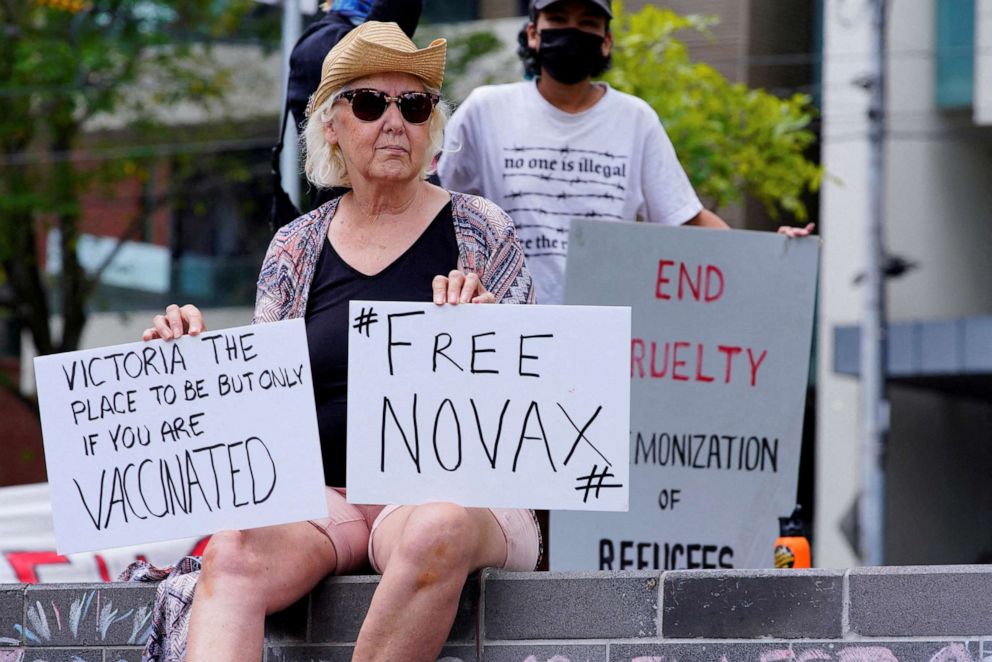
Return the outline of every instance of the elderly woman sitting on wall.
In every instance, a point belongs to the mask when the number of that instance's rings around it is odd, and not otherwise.
[[[531,510],[468,508],[448,503],[402,506],[351,505],[345,500],[345,465],[348,304],[350,299],[432,301],[437,304],[532,302],[532,285],[510,218],[493,203],[478,197],[448,191],[423,181],[441,144],[447,110],[438,93],[443,79],[445,43],[442,39],[419,51],[394,23],[365,22],[326,54],[320,85],[311,99],[305,132],[307,176],[316,187],[350,186],[352,190],[282,228],[271,243],[258,284],[255,323],[305,317],[327,485],[328,519],[251,530],[218,532],[207,547],[190,617],[187,660],[258,660],[262,651],[264,616],[293,604],[326,575],[352,573],[370,566],[383,574],[353,651],[355,660],[435,660],[455,617],[460,592],[468,574],[487,565],[529,571],[539,562],[540,536]],[[170,306],[143,337],[168,339],[204,331],[205,325],[195,306]]]

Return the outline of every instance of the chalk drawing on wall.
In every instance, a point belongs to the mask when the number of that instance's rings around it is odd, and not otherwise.
[[[112,600],[101,601],[101,591],[92,590],[86,592],[71,602],[67,613],[63,614],[58,606],[54,602],[50,603],[51,611],[39,600],[25,609],[26,624],[14,624],[14,629],[26,641],[41,645],[52,642],[56,634],[69,633],[74,640],[79,638],[81,627],[91,615],[101,641],[105,641],[110,627],[117,623],[130,621],[131,631],[126,644],[134,645],[145,641],[150,633],[152,613],[149,606],[129,609],[122,613],[114,607]]]

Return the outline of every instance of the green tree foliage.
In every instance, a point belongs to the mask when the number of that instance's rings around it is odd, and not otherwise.
[[[75,248],[81,236],[81,195],[126,177],[146,182],[154,165],[146,143],[172,134],[158,121],[178,102],[206,107],[219,102],[230,81],[231,72],[213,62],[208,43],[234,34],[254,0],[1,0],[0,5],[0,281],[12,289],[15,317],[28,329],[40,354],[76,349],[86,320],[86,305],[95,288],[98,274],[83,272]],[[57,288],[48,288],[39,254],[43,233],[51,227],[59,230],[62,263]],[[91,159],[86,152],[100,146],[99,139],[87,131],[90,122],[110,118],[127,126],[103,140],[117,152],[113,159]],[[53,314],[63,318],[62,331],[57,339],[48,322]],[[145,204],[133,221],[135,230],[152,210]]]
[[[455,36],[448,40],[447,61],[445,71],[446,79],[453,76],[457,78],[465,74],[472,62],[491,53],[498,51],[502,45],[498,37],[489,31],[474,31]]]
[[[804,156],[816,137],[809,127],[814,114],[808,95],[799,94],[783,99],[759,89],[750,89],[741,83],[731,83],[710,65],[691,61],[686,45],[675,36],[681,30],[705,31],[715,19],[697,16],[685,16],[649,5],[635,13],[625,12],[621,2],[614,2],[613,38],[613,67],[604,77],[613,87],[646,100],[658,113],[696,190],[709,203],[719,208],[749,195],[762,203],[774,219],[782,209],[802,222],[808,216],[802,195],[819,187],[823,170]]]

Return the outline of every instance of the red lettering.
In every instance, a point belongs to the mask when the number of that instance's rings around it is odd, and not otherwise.
[[[641,338],[631,338],[631,378],[669,379],[684,382],[712,383],[718,381],[719,359],[714,359],[712,353],[713,347],[706,344],[688,341],[647,341]],[[715,350],[724,357],[723,384],[731,384],[735,376],[736,358],[747,351],[751,387],[756,386],[759,371],[768,354],[767,350],[758,351],[754,348],[731,345],[716,345]]]
[[[747,352],[751,368],[751,385],[752,387],[756,386],[756,376],[758,369],[765,358],[767,354],[767,350],[763,350],[757,361],[754,360],[751,348],[747,348]]]
[[[742,348],[738,346],[731,346],[719,345],[717,349],[726,355],[726,360],[725,383],[730,383],[732,371],[732,361],[734,356],[742,352]]]
[[[103,557],[99,554],[95,554],[94,557],[97,565],[98,571],[102,581],[106,582],[110,582],[111,580],[108,567]]]
[[[70,562],[68,558],[53,551],[31,551],[29,552],[5,552],[4,556],[11,566],[19,582],[24,583],[38,583],[39,581],[36,571],[37,566],[52,564],[69,564]]]
[[[679,374],[677,371],[680,366],[685,366],[687,361],[679,359],[679,349],[684,348],[689,348],[690,342],[678,341],[674,343],[672,366],[672,379],[680,381],[689,381],[689,376],[685,374]]]
[[[704,351],[704,346],[701,344],[697,344],[696,382],[713,382],[714,378],[712,376],[704,375],[702,370]]]
[[[650,373],[652,378],[664,378],[667,372],[670,342],[664,343],[664,356],[662,370],[658,371],[656,368],[656,355],[657,343],[652,341],[651,346],[651,358]]]
[[[665,286],[672,282],[672,278],[665,276],[665,267],[674,267],[677,263],[678,267],[676,298],[680,301],[689,298],[696,301],[713,302],[722,297],[725,289],[725,279],[721,269],[714,265],[700,265],[692,267],[683,262],[678,262],[671,260],[659,260],[655,294],[657,299],[666,300],[672,300],[672,294],[665,290]]]
[[[631,378],[634,378],[634,368],[636,363],[639,373],[638,378],[644,378],[645,372],[642,364],[643,358],[644,360],[645,348],[644,341],[639,338],[633,338],[631,341],[631,364],[630,368]]]
[[[694,283],[690,274],[684,262],[679,264],[678,291],[678,299],[683,300],[683,285],[686,285],[690,291],[694,300],[699,301],[700,295],[700,284],[702,280],[702,267],[697,265],[696,272],[696,279]]]
[[[193,548],[189,554],[189,556],[202,556],[212,536],[205,536],[196,543]]]
[[[659,260],[658,273],[656,285],[656,299],[670,300],[672,295],[662,292],[663,285],[671,282],[670,279],[665,277],[663,273],[665,266],[674,266],[674,261],[670,260]]]
[[[713,265],[707,265],[706,269],[705,288],[705,302],[712,302],[720,298],[724,291],[725,281],[721,270],[717,267]],[[714,294],[711,288],[711,277],[715,276],[718,282],[718,288]]]

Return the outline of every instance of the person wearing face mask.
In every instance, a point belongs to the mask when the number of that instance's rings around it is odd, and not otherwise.
[[[644,101],[593,80],[609,68],[612,37],[608,26],[612,17],[609,0],[531,0],[528,24],[522,33],[520,54],[530,81],[476,88],[454,114],[448,125],[438,171],[443,184],[452,189],[479,194],[495,201],[513,218],[531,270],[539,303],[562,303],[569,223],[574,218],[727,228],[727,223],[700,203],[654,110]],[[804,228],[783,228],[779,231],[794,237],[810,233],[812,226]]]

